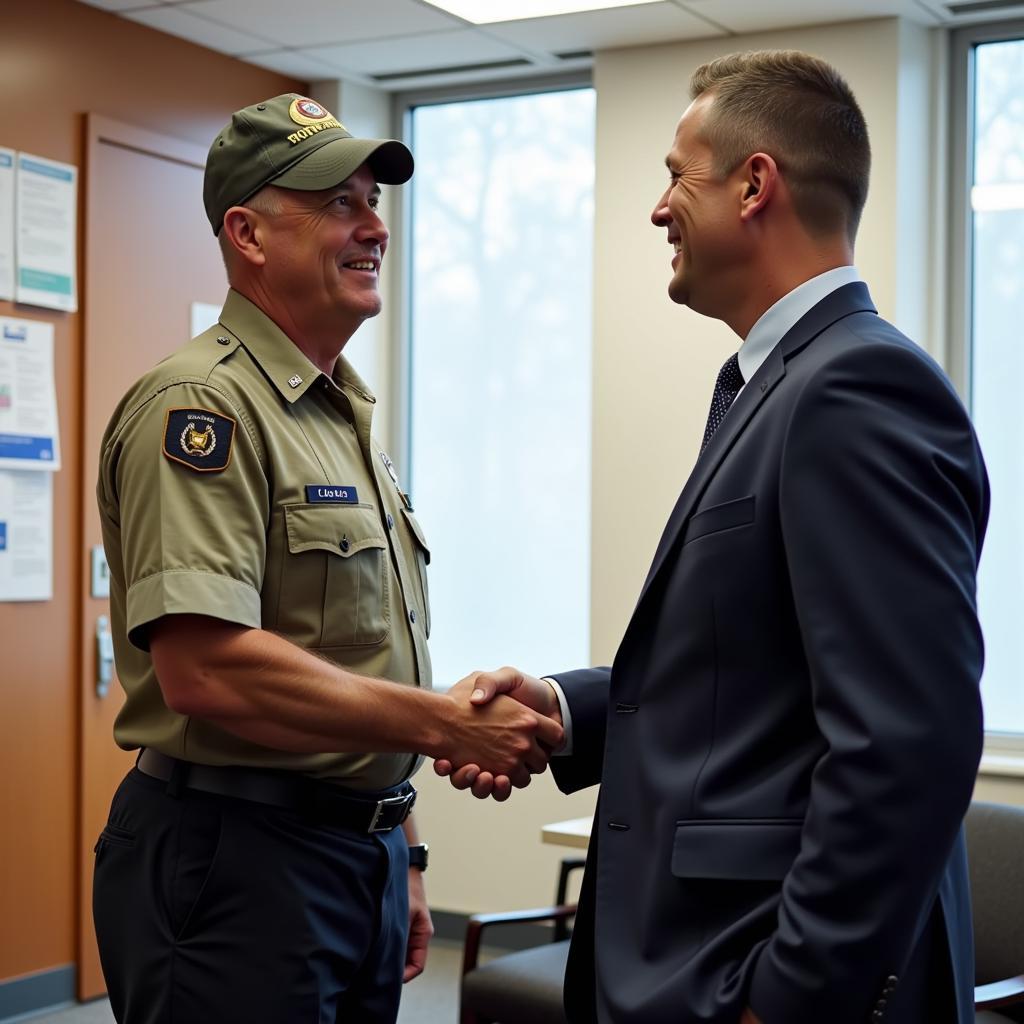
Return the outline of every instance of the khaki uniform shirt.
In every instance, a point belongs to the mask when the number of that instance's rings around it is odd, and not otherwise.
[[[216,325],[154,368],[129,391],[114,414],[103,441],[98,489],[104,545],[109,564],[116,667],[128,699],[115,724],[115,739],[122,748],[151,747],[171,756],[206,764],[290,768],[366,790],[389,787],[412,775],[420,760],[412,754],[298,754],[266,748],[234,736],[201,719],[181,716],[165,706],[148,651],[148,629],[161,615],[196,613],[272,632],[353,672],[429,688],[427,545],[400,489],[389,459],[370,434],[374,398],[346,360],[339,358],[332,379],[319,371],[266,315],[233,290]]]

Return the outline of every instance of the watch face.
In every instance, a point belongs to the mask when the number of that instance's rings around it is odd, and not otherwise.
[[[417,868],[421,870],[426,870],[428,859],[428,848],[426,844],[417,844],[409,847],[409,866]]]

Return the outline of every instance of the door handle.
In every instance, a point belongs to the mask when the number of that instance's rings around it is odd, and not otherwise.
[[[105,698],[108,693],[114,670],[114,652],[109,620],[106,615],[102,615],[97,618],[96,628],[97,662],[96,695],[101,698]]]

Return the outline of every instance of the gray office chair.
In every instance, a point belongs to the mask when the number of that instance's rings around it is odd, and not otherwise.
[[[565,903],[570,872],[585,865],[584,859],[564,859],[561,864],[554,906],[515,912],[473,915],[468,922],[464,947],[463,968],[460,996],[460,1024],[567,1024],[563,1007],[563,985],[568,949],[568,926],[576,910],[575,905]],[[479,965],[479,952],[484,930],[493,926],[553,921],[551,942],[500,956],[483,965]]]
[[[1024,808],[974,801],[965,818],[975,937],[975,1004],[977,1024],[1007,1024],[1024,1020]]]

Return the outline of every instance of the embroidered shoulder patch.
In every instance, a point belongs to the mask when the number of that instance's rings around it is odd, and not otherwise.
[[[216,472],[226,469],[230,461],[231,448],[235,426],[233,419],[212,411],[198,408],[176,408],[167,411],[163,444],[163,452],[170,460],[178,462],[200,472]]]

